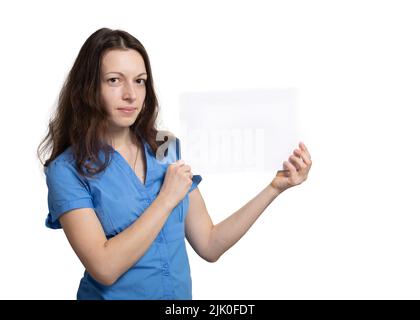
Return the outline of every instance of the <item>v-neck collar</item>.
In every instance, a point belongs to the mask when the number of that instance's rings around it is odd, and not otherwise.
[[[141,143],[142,147],[145,157],[145,174],[144,183],[141,181],[127,161],[121,154],[120,152],[115,149],[110,145],[109,144],[110,147],[116,155],[116,159],[121,165],[129,176],[133,177],[138,183],[142,188],[145,188],[148,182],[148,179],[150,170],[149,168],[150,164],[148,154],[147,146],[147,142],[142,138],[141,139]]]

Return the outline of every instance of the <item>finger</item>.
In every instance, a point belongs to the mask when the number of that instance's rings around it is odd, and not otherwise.
[[[306,146],[303,142],[300,142],[299,145],[300,149],[304,152],[302,153],[305,153],[308,159],[311,160],[310,154]]]
[[[297,171],[299,171],[305,168],[306,166],[302,160],[301,158],[297,157],[292,155],[292,156],[289,157],[289,162],[293,164],[295,166]]]
[[[182,174],[190,178],[191,180],[193,176],[193,173],[190,171],[185,171],[183,172],[182,173]]]
[[[191,166],[190,166],[186,164],[184,164],[182,168],[182,169],[184,172],[188,172],[191,171]]]
[[[289,171],[290,174],[294,174],[297,173],[296,169],[290,162],[286,161],[283,162],[283,167],[284,169]]]
[[[295,149],[294,152],[295,155],[302,158],[303,162],[307,165],[310,165],[311,163],[311,161],[309,157],[308,158],[308,154],[299,149]]]
[[[289,177],[290,173],[290,171],[286,170],[278,170],[276,174],[276,176],[282,176]]]

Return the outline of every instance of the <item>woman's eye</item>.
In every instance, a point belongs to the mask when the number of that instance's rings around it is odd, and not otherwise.
[[[110,83],[116,83],[110,80],[112,80],[119,79],[117,78],[111,78],[107,80],[112,82]]]
[[[113,78],[108,79],[108,82],[110,82],[114,84],[117,82],[113,80],[117,80],[120,79],[115,77]],[[144,85],[146,81],[145,79],[138,79],[137,81],[138,85],[139,83],[140,85],[142,80]]]

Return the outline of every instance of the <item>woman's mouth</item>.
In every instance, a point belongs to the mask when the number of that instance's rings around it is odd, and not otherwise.
[[[118,112],[119,111],[123,114],[127,115],[131,115],[135,112],[136,108],[117,108]]]

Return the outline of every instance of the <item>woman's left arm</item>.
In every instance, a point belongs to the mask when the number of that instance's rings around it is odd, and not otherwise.
[[[187,239],[195,251],[205,260],[211,262],[217,261],[219,257],[237,242],[249,229],[271,202],[281,193],[289,188],[300,184],[307,179],[308,173],[311,167],[312,163],[309,152],[304,144],[300,142],[299,149],[294,150],[294,154],[289,157],[289,161],[284,161],[283,166],[284,170],[278,172],[274,179],[255,197],[234,213],[218,224],[214,225],[207,211],[204,201],[198,188],[192,191],[189,195],[190,204],[185,227]]]

